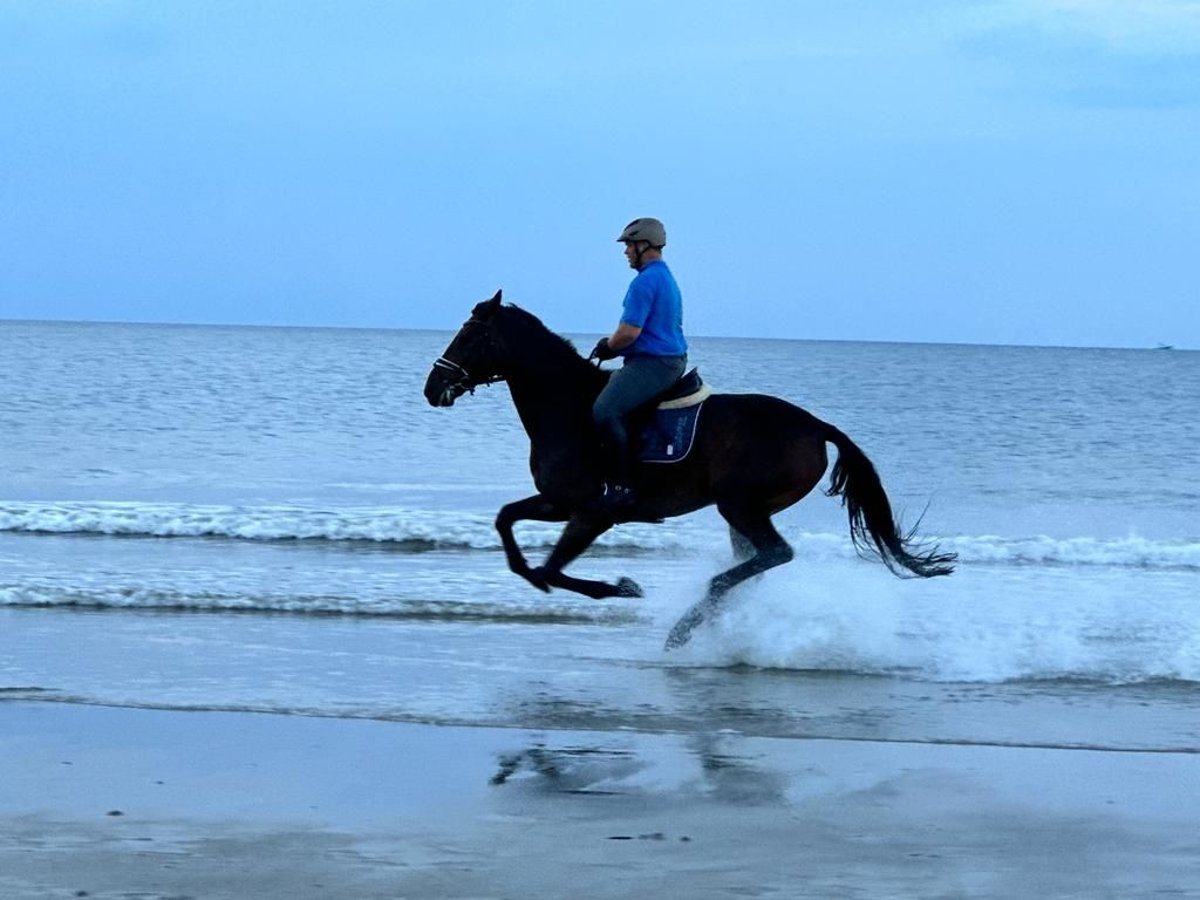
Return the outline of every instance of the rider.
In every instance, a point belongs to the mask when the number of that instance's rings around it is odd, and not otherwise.
[[[598,504],[603,512],[618,514],[635,502],[632,481],[633,460],[624,416],[669,388],[686,369],[687,345],[682,332],[682,302],[679,288],[661,254],[667,238],[663,223],[655,218],[644,217],[630,221],[616,241],[625,244],[625,255],[631,268],[638,270],[625,295],[621,320],[612,335],[599,341],[591,355],[603,361],[623,355],[624,359],[594,403],[593,418],[600,431],[605,459],[605,483]]]

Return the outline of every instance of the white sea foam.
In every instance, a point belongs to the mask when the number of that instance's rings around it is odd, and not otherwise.
[[[120,502],[0,502],[0,531],[54,534],[82,534],[160,537],[212,537],[259,541],[311,540],[380,542],[425,547],[497,550],[501,546],[490,514],[383,507],[355,507],[332,510],[294,506],[229,506]],[[983,535],[937,538],[943,549],[957,552],[961,565],[1032,566],[1092,566],[1149,569],[1200,570],[1200,540],[1156,540],[1135,536],[1111,539],[1084,536],[1064,538],[1042,536],[1012,537]],[[598,546],[634,551],[687,551],[725,541],[722,524],[695,518],[674,521],[667,527],[633,523],[608,532],[597,541]],[[846,533],[796,531],[785,535],[802,557],[809,559],[849,559],[855,552]],[[516,527],[519,540],[529,548],[551,547],[563,528],[557,523],[523,522]]]
[[[637,612],[620,603],[578,603],[566,598],[548,600],[533,592],[523,602],[508,598],[499,602],[330,593],[307,594],[261,591],[178,590],[155,585],[104,586],[88,583],[24,583],[0,585],[0,606],[85,609],[90,610],[132,610],[229,613],[233,612],[280,613],[323,616],[336,615],[414,619],[449,622],[464,621],[526,622],[548,624],[614,624],[636,620]]]
[[[1150,574],[1128,568],[1098,569],[1084,579],[1066,569],[968,569],[947,580],[907,581],[886,578],[871,570],[834,562],[825,567],[820,578],[769,577],[744,586],[676,658],[685,663],[753,666],[908,677],[939,682],[982,682],[1083,680],[1125,684],[1154,680],[1200,682],[1200,636],[1188,586],[1196,575],[1173,570]]]
[[[1118,566],[1124,567],[1200,569],[1200,540],[1152,540],[1136,536],[1113,539],[1100,539],[1092,537],[1055,538],[1043,536],[1024,537],[968,536],[946,539],[944,548],[957,552],[963,561],[983,563],[1044,565],[1048,564]]]

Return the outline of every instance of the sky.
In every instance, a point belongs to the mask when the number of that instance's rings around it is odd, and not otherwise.
[[[535,0],[0,0],[0,319],[77,320],[452,329],[497,289],[562,333],[611,332],[631,273],[615,239],[630,218],[652,214],[667,224],[666,257],[684,292],[686,330],[691,335],[1121,347],[1200,346],[1200,0],[763,0],[759,2]]]

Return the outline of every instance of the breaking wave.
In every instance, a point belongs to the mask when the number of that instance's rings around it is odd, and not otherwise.
[[[637,620],[638,614],[626,604],[548,600],[537,594],[523,602],[509,598],[496,602],[388,596],[382,597],[331,593],[306,595],[285,593],[196,590],[176,590],[145,586],[119,587],[41,585],[28,583],[0,586],[0,607],[77,609],[84,610],[135,610],[148,612],[289,614],[294,615],[371,617],[419,621],[565,625],[594,624],[619,624]]]
[[[224,506],[123,502],[8,502],[0,503],[0,532],[180,538],[207,537],[255,541],[373,542],[413,551],[438,549],[495,550],[501,549],[491,516],[465,512],[373,507],[361,507],[332,510],[294,506]],[[945,549],[959,553],[960,563],[1009,566],[1095,566],[1155,569],[1200,570],[1200,539],[1160,540],[1131,536],[1120,538],[1026,536],[962,535],[937,538]],[[596,544],[629,552],[684,552],[725,538],[711,527],[695,520],[676,520],[667,528],[632,523],[604,534]],[[849,558],[855,553],[845,533],[799,531],[785,535],[801,555],[820,558]],[[521,543],[532,549],[552,547],[562,529],[560,524],[525,522],[516,526]]]

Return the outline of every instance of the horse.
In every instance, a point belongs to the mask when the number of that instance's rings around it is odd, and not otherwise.
[[[758,394],[711,394],[704,403],[688,457],[669,465],[639,465],[635,475],[636,503],[622,514],[622,521],[658,522],[715,504],[729,527],[735,565],[711,578],[706,595],[674,626],[665,643],[668,649],[685,644],[695,627],[714,613],[730,590],[750,578],[793,560],[794,551],[774,527],[770,517],[804,498],[818,485],[828,466],[826,443],[838,449],[826,495],[841,498],[847,511],[851,542],[860,555],[880,559],[897,576],[927,578],[951,574],[957,555],[915,541],[915,529],[902,532],[874,466],[858,446],[835,426],[780,398]],[[594,599],[644,596],[639,585],[626,576],[613,583],[571,577],[563,570],[617,522],[594,503],[602,484],[602,462],[591,407],[611,373],[583,358],[570,343],[520,307],[502,302],[501,290],[478,305],[429,371],[423,394],[431,406],[445,408],[480,385],[505,381],[531,446],[530,467],[537,493],[503,506],[494,520],[510,570],[543,592],[559,587]],[[567,523],[543,565],[531,567],[513,535],[514,523],[524,520]]]

